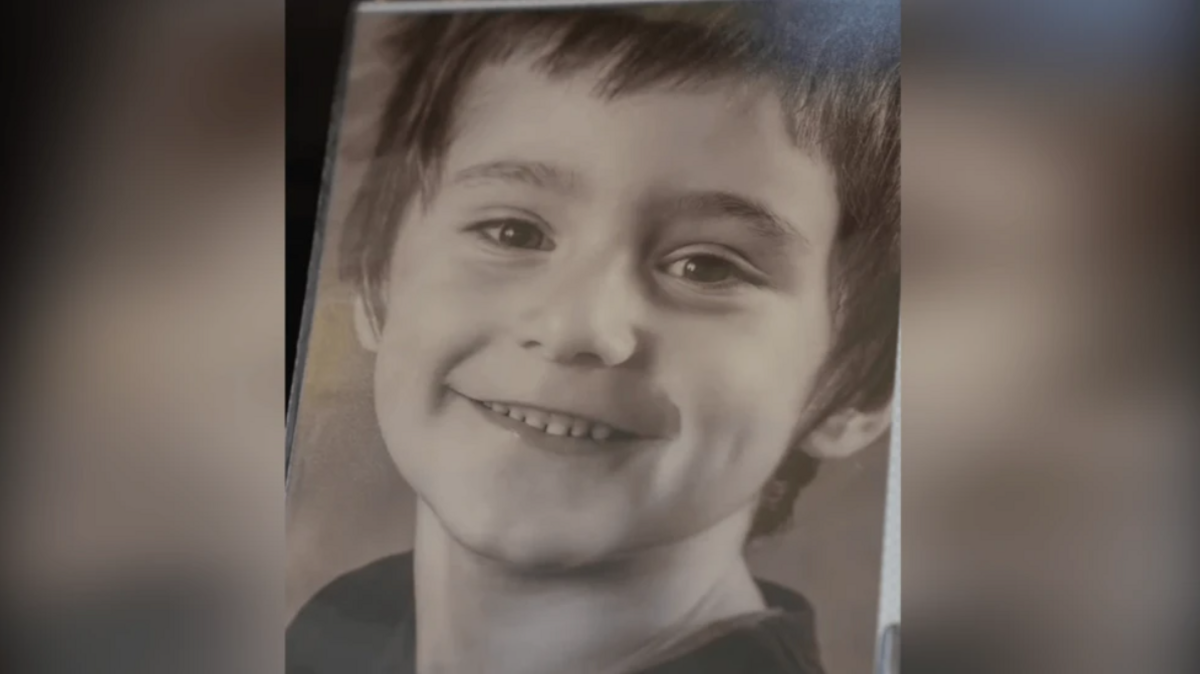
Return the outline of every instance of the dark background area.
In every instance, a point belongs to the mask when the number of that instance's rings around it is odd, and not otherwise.
[[[286,12],[286,111],[287,125],[286,156],[287,243],[286,314],[286,389],[290,398],[297,354],[297,346],[302,327],[309,267],[317,222],[325,154],[341,60],[353,0],[288,0]]]

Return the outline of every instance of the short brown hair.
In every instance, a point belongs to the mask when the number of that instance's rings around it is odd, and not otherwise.
[[[343,278],[356,284],[371,310],[381,317],[387,312],[380,298],[397,232],[406,211],[433,187],[454,131],[456,107],[469,81],[485,65],[502,62],[518,53],[535,53],[537,67],[549,77],[566,77],[588,67],[604,66],[596,94],[613,97],[655,86],[692,87],[736,77],[763,77],[777,88],[789,113],[789,130],[797,144],[815,151],[831,166],[836,176],[840,218],[831,267],[836,334],[796,443],[829,414],[848,407],[871,411],[887,404],[892,394],[898,337],[899,275],[899,21],[896,3],[834,2],[763,2],[646,6],[635,8],[574,10],[521,10],[390,17],[389,52],[395,75],[380,121],[377,144],[342,236],[339,265]],[[787,523],[800,489],[815,476],[816,462],[797,447],[788,453],[762,497],[751,536],[773,533]]]

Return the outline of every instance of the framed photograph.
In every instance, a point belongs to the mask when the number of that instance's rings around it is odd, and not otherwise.
[[[900,48],[898,2],[450,2],[365,2],[356,7],[337,98],[306,312],[288,417],[286,670],[292,674],[462,674],[871,673],[879,660],[879,636],[897,618],[898,589],[883,571],[889,499],[898,507],[898,400]]]

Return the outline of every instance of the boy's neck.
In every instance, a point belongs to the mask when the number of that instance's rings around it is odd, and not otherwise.
[[[629,674],[665,656],[702,629],[721,621],[765,608],[742,554],[742,546],[750,518],[743,512],[694,537],[636,554],[599,574],[586,570],[547,577],[520,575],[463,547],[446,532],[427,506],[418,505],[415,563],[418,674],[557,674],[574,671],[596,674]]]

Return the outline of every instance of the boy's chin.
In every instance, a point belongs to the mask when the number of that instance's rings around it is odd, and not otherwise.
[[[527,527],[517,526],[510,528],[500,528],[484,532],[477,536],[458,536],[459,543],[474,553],[519,574],[542,575],[554,575],[590,568],[612,560],[620,551],[620,544],[608,544],[612,539],[603,532],[593,532],[592,536],[579,528],[547,527],[534,531]]]

